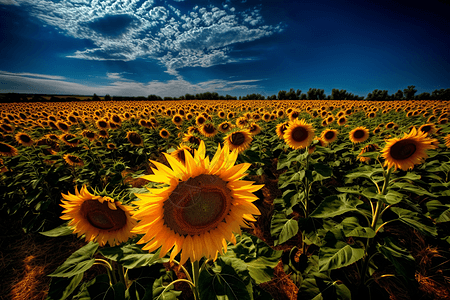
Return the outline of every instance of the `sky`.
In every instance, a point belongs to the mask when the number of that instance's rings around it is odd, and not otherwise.
[[[243,96],[254,93],[270,96],[281,90],[298,89],[305,93],[311,88],[324,89],[328,96],[333,88],[344,89],[361,97],[376,89],[385,90],[392,94],[414,84],[419,93],[450,87],[450,5],[442,1],[351,1],[331,0],[299,1],[223,0],[219,1],[157,0],[0,0],[0,92],[75,95],[147,96],[153,94],[163,97],[178,97],[187,93],[217,92],[221,95]]]

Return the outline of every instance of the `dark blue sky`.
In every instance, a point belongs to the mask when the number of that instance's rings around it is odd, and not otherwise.
[[[442,1],[373,1],[267,1],[249,0],[245,1],[117,0],[0,0],[0,92],[44,93],[59,94],[144,96],[155,94],[162,96],[177,96],[211,91],[235,96],[258,93],[268,96],[292,88],[305,92],[310,88],[321,88],[329,95],[333,88],[343,89],[363,97],[375,89],[387,89],[390,94],[414,84],[419,93],[450,87],[450,6]]]

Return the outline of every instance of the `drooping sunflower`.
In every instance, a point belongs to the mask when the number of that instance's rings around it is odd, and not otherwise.
[[[229,122],[226,121],[219,124],[218,129],[223,133],[225,133],[229,131],[233,128],[233,125]]]
[[[163,138],[167,139],[170,135],[169,131],[164,128],[160,130],[159,135]]]
[[[359,155],[358,156],[358,160],[359,158],[360,162],[370,162],[371,158],[370,157],[366,157],[362,156],[361,155],[367,152],[374,152],[379,150],[380,149],[378,145],[374,144],[370,144],[362,148],[362,149]]]
[[[25,146],[29,146],[33,145],[34,141],[32,139],[29,134],[22,132],[20,132],[15,135],[15,137],[16,141],[22,145]]]
[[[343,117],[339,117],[339,119],[337,121],[338,125],[342,126],[343,125],[347,122],[347,120],[345,116],[341,116]]]
[[[215,136],[218,130],[216,128],[213,123],[209,122],[208,122],[204,124],[200,127],[200,132],[206,137],[211,137]]]
[[[126,137],[130,143],[131,144],[134,146],[143,146],[143,140],[141,136],[135,131],[130,131],[128,132]]]
[[[58,121],[56,124],[57,128],[64,132],[68,132],[70,128],[70,127],[71,126],[66,123],[62,121]]]
[[[327,129],[323,131],[320,138],[325,142],[327,143],[331,143],[335,141],[337,138],[338,131],[334,129]]]
[[[80,191],[75,187],[75,194],[62,194],[64,199],[60,205],[64,208],[63,214],[60,218],[64,220],[70,220],[69,225],[78,237],[85,235],[86,242],[91,241],[97,241],[101,247],[107,243],[111,246],[115,246],[127,241],[132,236],[131,231],[138,221],[132,216],[132,209],[118,201],[106,196],[97,196],[92,194],[88,191],[86,186],[83,186]]]
[[[435,124],[431,123],[429,123],[427,124],[421,125],[418,130],[418,131],[423,132],[429,134],[433,134],[437,131],[436,130]]]
[[[280,123],[276,125],[276,132],[277,136],[281,139],[283,139],[284,132],[286,131],[288,124],[288,122],[282,122],[284,123]]]
[[[184,165],[185,165],[186,158],[185,160],[185,154],[184,150],[188,151],[192,156],[194,153],[193,149],[185,145],[181,145],[176,148],[178,149],[170,153],[172,157],[173,157],[178,160],[178,161]]]
[[[304,119],[300,120],[296,119],[289,122],[286,130],[284,133],[283,138],[286,144],[290,147],[294,149],[300,149],[309,146],[314,138],[314,129],[312,125],[307,123]]]
[[[83,129],[82,136],[84,137],[88,139],[90,140],[88,141],[93,141],[97,138],[97,134],[94,132],[90,130],[86,129],[84,131]]]
[[[251,135],[253,136],[259,134],[261,131],[261,127],[256,123],[250,123],[248,129]]]
[[[360,126],[350,131],[349,135],[349,139],[354,143],[358,143],[366,141],[369,137],[369,131],[366,127],[362,126]]]
[[[19,151],[14,147],[6,143],[0,142],[0,154],[4,156],[8,156],[12,157],[18,155]]]
[[[224,139],[224,145],[227,145],[230,150],[232,150],[237,149],[238,153],[240,153],[244,151],[250,147],[250,144],[253,139],[249,131],[250,130],[238,130],[240,131],[235,131],[228,134]]]
[[[65,133],[60,136],[60,140],[64,142],[66,144],[72,147],[77,147],[80,142],[80,141],[76,135],[69,133]]]
[[[151,193],[135,195],[142,200],[134,202],[138,205],[138,210],[134,215],[140,222],[131,232],[145,235],[136,243],[145,245],[142,249],[151,252],[161,247],[160,252],[161,258],[170,251],[170,262],[181,251],[180,265],[184,264],[189,258],[191,262],[197,261],[204,257],[216,260],[218,253],[226,252],[228,241],[236,244],[235,233],[241,233],[241,227],[248,227],[247,221],[255,221],[253,215],[260,215],[259,210],[252,202],[258,198],[252,193],[260,189],[263,185],[253,185],[252,181],[239,180],[245,176],[245,172],[251,165],[246,163],[233,166],[238,156],[237,151],[230,152],[226,144],[223,149],[219,148],[211,161],[205,157],[205,146],[202,141],[198,150],[194,150],[194,158],[189,152],[185,150],[185,165],[179,162],[169,154],[164,153],[169,163],[171,168],[152,160],[157,169],[152,168],[154,175],[146,175],[144,179],[167,184],[168,188],[150,189]]]
[[[388,140],[382,151],[382,156],[385,160],[384,166],[388,166],[388,168],[394,167],[394,171],[398,168],[405,171],[408,170],[413,169],[414,165],[419,164],[428,157],[426,150],[437,148],[437,140],[435,139],[428,138],[426,133],[418,131],[414,126],[409,134],[405,133],[403,138],[393,138]]]
[[[201,141],[200,138],[199,138],[192,134],[185,134],[182,140],[187,143],[189,143],[195,145],[199,145]]]
[[[79,157],[75,155],[69,154],[65,154],[63,157],[66,163],[72,166],[82,166],[84,165],[84,161]]]

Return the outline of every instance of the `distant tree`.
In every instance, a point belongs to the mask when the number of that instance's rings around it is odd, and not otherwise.
[[[163,98],[165,101],[169,100],[173,100],[173,97],[167,97],[167,96]]]
[[[269,96],[266,98],[269,100],[277,100],[277,96],[275,94],[271,96]]]
[[[415,99],[418,100],[430,100],[431,98],[431,94],[427,92],[424,92],[420,94],[415,96]]]
[[[403,90],[404,94],[405,101],[406,100],[413,100],[414,98],[414,96],[417,91],[418,90],[416,90],[414,85],[410,85],[412,86],[408,86],[408,88]]]
[[[322,100],[326,99],[326,97],[325,93],[323,89],[310,88],[307,93],[307,99],[310,100]]]
[[[156,101],[161,100],[163,99],[159,96],[152,94],[150,95],[148,95],[147,99],[151,101]]]
[[[286,91],[284,90],[280,90],[278,93],[278,100],[286,100],[287,98]]]
[[[104,97],[104,100],[107,101],[111,101],[111,96],[108,94],[107,93]]]
[[[97,95],[97,94],[94,93],[92,100],[95,101],[100,101],[100,99]]]
[[[400,90],[399,90],[393,95],[392,99],[395,100],[403,100],[403,92]]]
[[[386,90],[381,90],[375,89],[373,92],[368,94],[366,98],[368,100],[380,101],[383,100],[388,100],[389,96],[388,95],[388,91]]]
[[[431,97],[432,100],[450,100],[450,88],[448,89],[441,89],[437,90],[437,89],[432,92]]]

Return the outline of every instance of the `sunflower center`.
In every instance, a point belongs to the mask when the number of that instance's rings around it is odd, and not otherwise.
[[[204,125],[204,130],[205,132],[210,134],[215,132],[215,127],[211,124],[208,124]]]
[[[241,132],[236,132],[231,135],[231,139],[230,140],[233,145],[237,146],[242,145],[245,141],[245,135]]]
[[[416,151],[416,145],[410,141],[408,140],[402,140],[397,142],[391,147],[390,152],[391,157],[396,160],[403,160],[408,158],[412,156]]]
[[[0,143],[0,152],[7,152],[11,151],[12,147],[6,144],[2,143]]]
[[[177,234],[184,235],[197,235],[216,228],[220,222],[224,221],[225,217],[229,212],[231,204],[231,192],[226,185],[227,183],[215,175],[202,174],[194,178],[191,178],[184,182],[179,183],[168,199],[164,203],[163,209],[164,213],[164,223]]]
[[[116,210],[111,210],[108,206],[107,200],[102,203],[96,200],[85,200],[81,206],[81,210],[82,214],[86,217],[87,221],[94,227],[102,230],[106,230],[110,231],[114,230],[118,230],[124,227],[127,222],[127,218],[125,212],[118,207]]]
[[[333,139],[334,135],[335,135],[333,131],[328,131],[327,133],[326,131],[325,137],[328,141],[329,140]]]
[[[224,130],[228,129],[229,128],[229,124],[227,123],[224,124],[220,127]]]
[[[431,126],[427,125],[425,127],[424,125],[421,129],[421,131],[426,133],[430,131],[431,130]]]
[[[355,139],[359,139],[363,137],[364,137],[365,133],[364,131],[359,129],[360,130],[356,130],[353,134],[353,136]]]
[[[142,140],[139,134],[134,132],[130,132],[128,138],[129,136],[129,141],[133,144],[139,144],[143,141]]]
[[[293,140],[297,142],[300,142],[306,140],[308,136],[308,132],[305,128],[301,127],[297,127],[293,129],[291,135]]]

